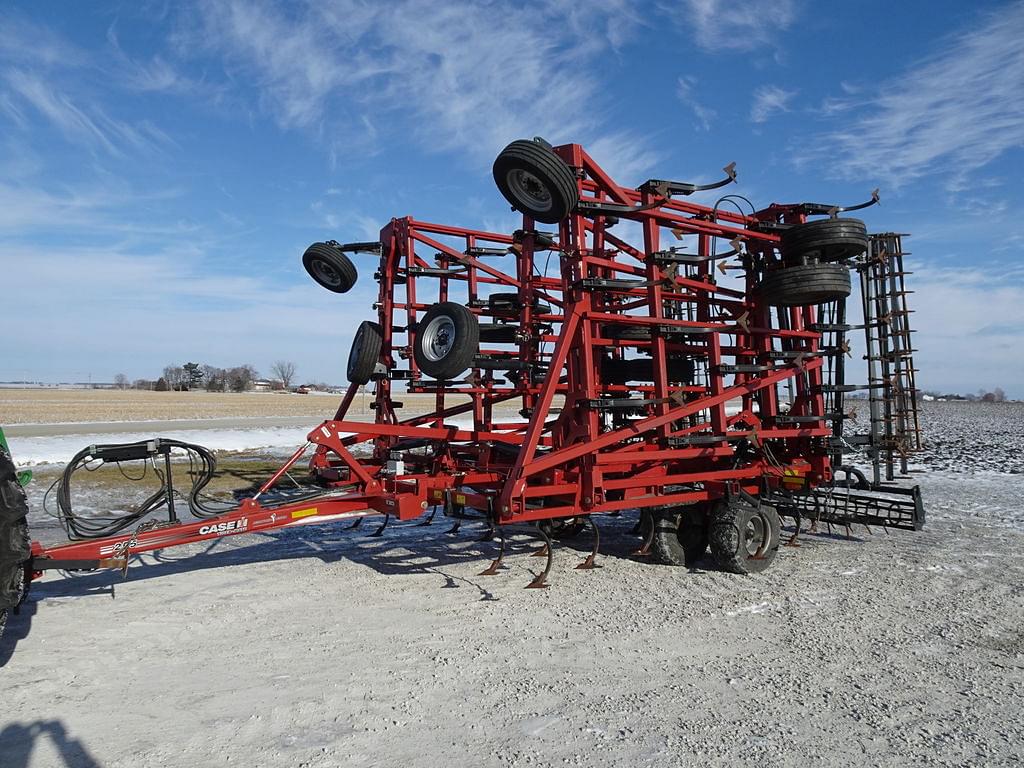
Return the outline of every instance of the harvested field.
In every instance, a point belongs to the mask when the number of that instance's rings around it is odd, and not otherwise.
[[[314,423],[333,416],[342,396],[317,394],[299,395],[287,393],[254,393],[162,392],[127,390],[46,389],[0,389],[0,425],[72,423],[85,422],[124,422],[237,418],[306,417]],[[372,413],[366,406],[371,400],[370,394],[356,396],[352,412],[364,415]],[[428,406],[434,401],[430,395],[402,395],[411,405],[422,403]]]
[[[134,766],[256,765],[265,766],[623,766],[734,766],[1019,765],[1024,745],[1024,521],[1024,481],[1017,425],[1024,422],[1024,405],[928,403],[922,412],[930,450],[917,460],[929,514],[926,531],[821,531],[782,551],[771,570],[754,577],[659,567],[631,557],[633,515],[604,519],[603,569],[578,572],[588,540],[559,545],[549,590],[522,589],[541,561],[527,556],[537,543],[515,536],[507,570],[494,577],[479,576],[496,545],[477,541],[478,525],[448,537],[447,524],[392,526],[380,539],[342,525],[299,528],[156,553],[133,564],[124,583],[117,574],[50,575],[37,585],[21,616],[12,617],[0,649],[6,695],[0,764],[38,767],[71,765]],[[42,487],[32,487],[35,525]]]

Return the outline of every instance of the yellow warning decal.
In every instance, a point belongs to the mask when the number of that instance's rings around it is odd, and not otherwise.
[[[291,514],[291,518],[296,519],[316,515],[318,510],[314,507],[315,508],[309,508],[293,511]]]
[[[466,505],[466,496],[459,494],[455,496],[455,502],[460,505]]]
[[[439,499],[443,498],[443,491],[440,489],[434,489],[432,492],[432,497],[436,499]]]

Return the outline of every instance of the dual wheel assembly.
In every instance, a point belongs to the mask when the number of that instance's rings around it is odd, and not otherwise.
[[[641,527],[655,558],[663,564],[693,568],[704,560],[709,548],[714,562],[721,570],[741,574],[759,573],[770,566],[777,554],[781,539],[780,517],[774,508],[761,505],[755,506],[740,502],[729,502],[721,500],[652,511]]]

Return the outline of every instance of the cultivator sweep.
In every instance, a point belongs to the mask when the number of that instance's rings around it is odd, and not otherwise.
[[[706,186],[652,178],[636,188],[621,186],[578,144],[552,147],[539,139],[514,141],[497,157],[493,170],[498,189],[522,216],[521,226],[508,234],[392,218],[374,242],[313,244],[302,259],[314,281],[333,292],[346,293],[357,280],[356,262],[372,267],[379,287],[374,316],[358,327],[347,364],[349,387],[334,417],[309,432],[308,441],[258,491],[229,509],[192,508],[202,519],[139,520],[136,529],[53,547],[34,545],[27,571],[124,566],[131,554],[228,535],[373,515],[384,517],[378,535],[391,520],[432,519],[439,509],[455,520],[479,518],[501,539],[509,526],[527,526],[541,539],[548,566],[530,586],[543,586],[552,554],[551,539],[589,527],[597,556],[599,516],[638,510],[639,551],[671,565],[694,565],[710,550],[718,566],[741,574],[764,570],[781,544],[780,516],[828,522],[919,528],[924,518],[918,491],[872,482],[843,464],[846,393],[866,387],[872,402],[872,432],[860,442],[876,462],[887,450],[911,451],[916,417],[909,343],[897,348],[879,338],[909,340],[904,292],[899,310],[877,311],[896,271],[891,240],[869,237],[863,221],[838,214],[876,204],[877,192],[862,205],[774,204],[758,210],[740,195],[725,194],[710,206],[694,202],[690,196],[735,183],[736,167],[727,165],[720,181]],[[891,367],[871,372],[866,385],[846,384],[849,331],[866,328],[871,356]],[[845,312],[854,272],[867,281],[864,325],[849,325]],[[280,494],[280,480],[307,461],[311,484],[299,500]],[[374,423],[346,418],[357,392],[372,385]],[[433,395],[433,412],[402,418],[402,393]],[[123,454],[142,459],[160,454],[159,442]],[[483,573],[498,572],[502,555]]]

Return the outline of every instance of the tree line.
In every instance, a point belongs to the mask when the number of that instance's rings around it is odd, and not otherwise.
[[[120,373],[114,379],[115,386],[121,389],[137,389],[161,391],[185,391],[201,389],[212,392],[242,392],[250,390],[261,377],[255,366],[247,364],[226,368],[193,362],[187,362],[181,365],[172,364],[164,367],[161,376],[156,379],[141,378],[130,381],[127,375]],[[271,384],[272,388],[287,390],[291,388],[295,379],[296,365],[289,361],[276,361],[271,368],[272,375]]]

